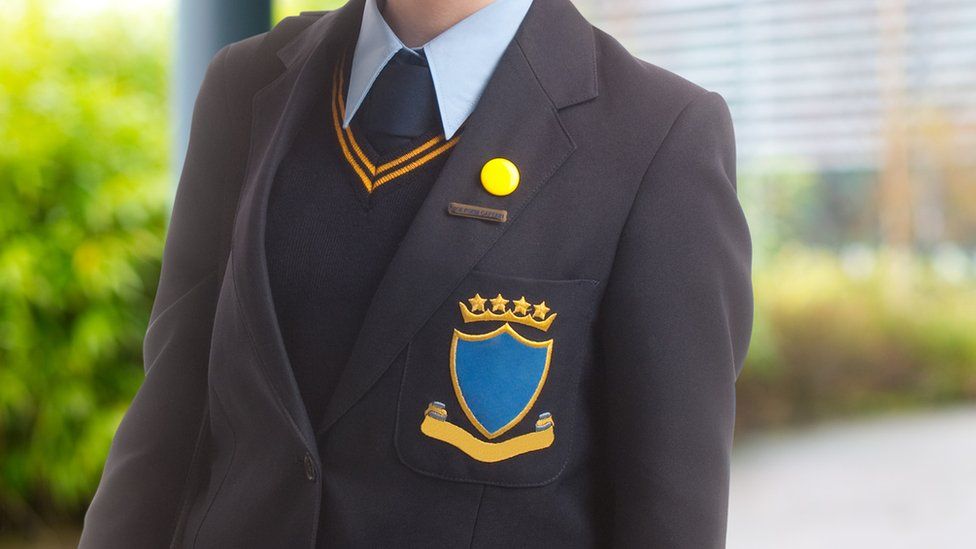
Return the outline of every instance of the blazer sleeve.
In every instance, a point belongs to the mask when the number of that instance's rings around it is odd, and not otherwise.
[[[752,324],[751,245],[748,227],[736,196],[734,135],[730,114],[722,96],[704,91],[683,109],[646,171],[621,236],[604,299],[601,341],[604,353],[607,449],[612,495],[612,534],[615,547],[718,549],[725,546],[729,478],[735,402],[734,386],[747,350]]]
[[[169,547],[178,519],[190,469],[205,427],[208,394],[207,375],[211,334],[223,263],[226,259],[227,219],[221,160],[226,157],[220,132],[227,127],[225,92],[221,74],[227,47],[213,56],[195,103],[188,150],[179,182],[164,248],[161,276],[143,345],[145,378],[114,436],[100,482],[85,516],[80,548]]]

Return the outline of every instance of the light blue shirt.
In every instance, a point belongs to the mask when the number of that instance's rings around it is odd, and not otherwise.
[[[502,54],[514,36],[533,0],[496,0],[447,29],[422,46],[415,48],[406,47],[389,26],[380,12],[375,0],[366,0],[360,31],[352,62],[343,127],[348,126],[375,80],[390,59],[402,48],[412,51],[423,48],[430,69],[445,137],[449,140],[474,109]]]

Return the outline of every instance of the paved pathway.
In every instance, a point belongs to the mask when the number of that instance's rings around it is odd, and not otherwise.
[[[734,458],[728,542],[728,549],[937,549],[976,548],[976,406],[828,425],[777,435],[763,435],[737,440]]]

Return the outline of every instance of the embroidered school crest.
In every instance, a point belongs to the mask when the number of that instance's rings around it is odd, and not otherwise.
[[[421,426],[421,432],[429,437],[451,444],[474,459],[484,462],[496,462],[548,447],[554,442],[554,420],[549,412],[540,413],[533,431],[497,441],[521,422],[533,407],[545,384],[549,370],[554,340],[534,341],[517,332],[511,324],[519,324],[547,331],[556,317],[545,303],[532,304],[523,297],[513,301],[506,299],[500,294],[489,300],[477,294],[465,302],[459,302],[461,317],[465,324],[489,321],[504,322],[501,326],[486,333],[471,334],[455,329],[452,338],[449,361],[455,397],[461,409],[480,437],[449,421],[446,404],[436,401],[428,404]]]

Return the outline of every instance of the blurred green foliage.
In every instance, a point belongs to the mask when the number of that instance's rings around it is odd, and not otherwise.
[[[141,346],[159,270],[168,199],[166,90],[167,82],[165,34],[138,35],[121,20],[55,25],[37,5],[27,4],[18,17],[7,17],[0,25],[0,216],[0,530],[36,524],[36,517],[79,516],[94,490],[115,428],[142,378]]]
[[[754,334],[747,363],[737,386],[737,422],[740,429],[789,425],[827,418],[976,399],[976,282],[970,277],[947,277],[918,256],[866,249],[844,255],[787,246],[758,270],[754,278],[756,310]]]
[[[925,406],[976,398],[976,258],[947,241],[929,255],[888,250],[875,244],[853,244],[851,240],[871,233],[845,233],[846,246],[832,250],[810,246],[823,241],[816,233],[827,214],[817,195],[820,176],[814,167],[799,159],[784,159],[741,171],[738,192],[749,221],[754,251],[755,325],[747,362],[737,385],[737,427],[741,430],[774,427],[914,406]]]

